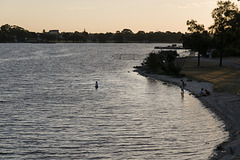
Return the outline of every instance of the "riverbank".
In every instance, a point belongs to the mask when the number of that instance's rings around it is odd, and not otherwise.
[[[229,160],[240,159],[240,98],[238,84],[234,89],[234,84],[238,82],[237,76],[240,76],[235,68],[231,66],[226,65],[219,69],[215,62],[210,62],[202,61],[202,67],[197,67],[194,59],[188,59],[182,73],[187,76],[179,78],[163,75],[154,74],[146,71],[143,67],[138,67],[136,71],[141,75],[159,80],[179,86],[181,85],[181,79],[183,79],[187,84],[185,88],[187,90],[193,94],[197,94],[200,89],[203,88],[207,89],[211,92],[210,96],[197,97],[204,105],[207,109],[208,108],[218,116],[225,124],[225,128],[230,134],[229,140],[218,146],[215,151],[217,155],[211,159],[215,160],[219,159],[224,160]],[[230,70],[235,74],[228,74]],[[220,73],[216,76],[213,76],[218,73]],[[221,85],[222,82],[225,85]]]

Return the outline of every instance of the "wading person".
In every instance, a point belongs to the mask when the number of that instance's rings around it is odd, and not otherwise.
[[[98,88],[98,82],[96,80],[95,87],[97,90]]]
[[[182,84],[181,86],[181,90],[183,93],[186,85],[184,81],[182,80],[181,79]]]

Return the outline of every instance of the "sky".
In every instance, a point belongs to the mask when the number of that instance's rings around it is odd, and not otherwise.
[[[204,24],[205,28],[209,27],[213,22],[211,15],[212,10],[217,7],[217,0],[0,0],[0,25],[8,24],[13,25],[17,25],[32,32],[42,32],[44,28],[47,31],[56,29],[62,32],[72,32],[77,31],[81,32],[85,29],[88,33],[101,33],[121,31],[124,29],[130,29],[135,33],[142,31],[148,32],[152,31],[155,32],[160,31],[164,32],[168,31],[175,32],[187,32],[186,20],[196,19],[199,24]],[[240,2],[236,0],[230,0],[239,6]]]

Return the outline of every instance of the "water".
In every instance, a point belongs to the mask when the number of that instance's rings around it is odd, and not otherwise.
[[[215,147],[227,139],[228,133],[223,130],[224,124],[220,121],[196,99],[186,93],[184,98],[182,98],[178,87],[171,85],[163,85],[162,82],[147,78],[139,75],[133,71],[133,66],[140,64],[147,53],[151,52],[156,44],[0,44],[0,142],[0,159],[105,159],[183,159],[205,160],[211,156]],[[94,86],[97,80],[100,87],[96,90]],[[125,58],[118,59],[115,55],[124,55]]]

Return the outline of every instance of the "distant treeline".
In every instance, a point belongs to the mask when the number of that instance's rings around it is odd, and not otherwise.
[[[137,33],[133,33],[130,29],[124,29],[121,31],[116,31],[116,33],[109,33],[111,32],[103,33],[89,33],[85,31],[81,32],[76,31],[74,32],[61,32],[61,33],[57,30],[51,30],[46,33],[44,29],[42,33],[31,32],[21,27],[14,25],[5,24],[1,26],[0,31],[0,43],[49,43],[53,42],[70,43],[123,43],[181,43],[183,35],[181,32],[174,33],[176,32],[152,32],[146,33],[143,31],[138,31]]]

